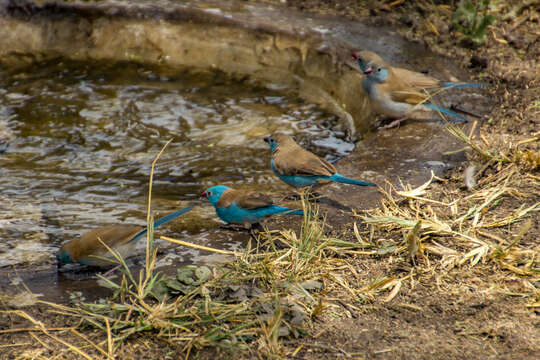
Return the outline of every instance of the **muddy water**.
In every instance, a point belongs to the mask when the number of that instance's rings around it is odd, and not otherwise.
[[[185,71],[143,67],[131,64],[118,65],[73,63],[48,63],[21,72],[0,74],[0,125],[2,147],[5,151],[0,156],[0,266],[29,264],[50,267],[54,261],[53,255],[59,245],[89,229],[112,223],[145,224],[149,172],[152,160],[169,138],[174,139],[162,157],[155,174],[153,194],[153,207],[157,217],[187,204],[204,204],[167,229],[166,234],[180,238],[194,235],[217,226],[213,210],[198,197],[204,188],[217,184],[253,187],[277,192],[288,189],[269,170],[269,150],[261,137],[279,129],[295,135],[305,146],[333,160],[350,152],[354,146],[342,140],[344,136],[335,117],[286,94],[286,89],[274,90],[272,84],[265,88],[244,82],[231,80],[219,73]]]

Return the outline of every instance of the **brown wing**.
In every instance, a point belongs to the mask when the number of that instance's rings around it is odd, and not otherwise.
[[[389,75],[386,81],[383,83],[376,84],[378,90],[382,93],[389,94],[392,100],[398,102],[404,102],[412,104],[417,104],[425,100],[427,94],[412,88],[395,73],[394,69],[390,69]]]
[[[436,88],[441,86],[441,81],[433,77],[417,72],[401,68],[393,68],[394,73],[398,77],[409,87],[415,90],[429,89]],[[406,88],[402,90],[407,90]]]
[[[226,208],[235,203],[236,203],[243,208],[248,209],[253,209],[267,206],[273,204],[272,199],[268,196],[264,194],[258,192],[246,191],[242,190],[228,189],[223,193],[218,202],[218,207]]]
[[[428,94],[416,91],[411,90],[409,91],[395,91],[391,93],[391,96],[392,100],[400,102],[405,102],[411,104],[418,104],[426,101]]]
[[[335,167],[329,162],[302,148],[292,141],[284,144],[280,144],[278,150],[274,155],[274,167],[279,174],[288,175],[305,175],[310,176],[317,175],[330,176],[336,173]]]
[[[94,254],[94,255],[106,252],[106,250],[98,239],[100,239],[110,247],[115,247],[127,243],[139,232],[144,229],[143,227],[134,225],[112,225],[92,230],[84,234],[79,238],[68,243],[63,246],[71,252],[74,261],[78,261],[81,257]]]

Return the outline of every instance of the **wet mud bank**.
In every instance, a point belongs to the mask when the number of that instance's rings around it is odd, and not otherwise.
[[[443,72],[442,77],[452,77],[461,70],[430,53],[417,44],[408,43],[389,29],[372,28],[362,24],[329,17],[309,17],[286,8],[267,4],[253,4],[242,1],[189,1],[179,4],[173,1],[85,2],[19,2],[7,0],[0,3],[0,65],[12,67],[58,58],[64,58],[81,61],[105,60],[115,62],[132,62],[223,71],[233,77],[251,79],[285,91],[295,92],[301,97],[339,116],[347,126],[353,137],[357,139],[373,125],[373,115],[366,103],[361,84],[362,77],[350,55],[352,50],[371,49],[398,63],[407,62],[434,73]]]
[[[429,69],[435,76],[464,78],[458,69],[416,45],[408,43],[388,30],[373,28],[331,17],[311,17],[277,6],[236,1],[224,2],[198,1],[177,3],[170,1],[153,2],[147,1],[79,3],[21,3],[2,0],[0,12],[0,65],[5,68],[17,68],[57,58],[78,61],[132,62],[183,69],[192,68],[222,72],[235,79],[253,82],[284,93],[297,96],[338,116],[357,142],[353,152],[339,161],[336,168],[344,175],[371,181],[383,187],[386,181],[419,184],[427,180],[433,170],[438,175],[465,159],[463,153],[444,155],[449,151],[462,147],[439,122],[411,122],[402,127],[382,132],[370,132],[375,122],[361,87],[362,76],[351,62],[350,51],[364,48],[375,51],[397,63],[410,64],[421,69]],[[362,188],[333,183],[320,191],[330,199],[319,204],[335,232],[351,231],[354,220],[349,210],[376,206],[379,198],[378,189]],[[32,290],[58,299],[65,291],[80,288],[78,281],[57,281],[56,268],[48,267],[36,278],[34,272],[21,269],[19,275]],[[219,238],[220,248],[240,247],[248,241],[248,233],[235,234],[224,230],[208,232],[193,240],[206,245]],[[267,223],[271,229],[289,225],[281,218]],[[64,284],[55,291],[43,284],[58,282]],[[3,286],[9,286],[11,279],[6,276]],[[460,101],[459,97],[450,101]]]
[[[309,102],[316,103],[345,121],[352,136],[367,129],[369,125],[363,103],[357,99],[361,93],[360,74],[342,64],[351,51],[337,42],[324,39],[325,28],[314,29],[293,19],[284,18],[282,13],[240,2],[218,4],[198,2],[178,4],[174,2],[154,2],[136,1],[123,3],[103,1],[95,3],[46,3],[40,6],[29,3],[22,5],[11,1],[5,5],[0,23],[0,61],[7,66],[20,66],[26,63],[59,57],[82,61],[94,60],[123,61],[217,70],[239,78],[245,77],[281,88],[296,92]]]

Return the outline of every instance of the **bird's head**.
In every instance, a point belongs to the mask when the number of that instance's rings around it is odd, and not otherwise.
[[[351,55],[357,62],[359,67],[362,72],[365,72],[368,67],[373,66],[374,63],[383,64],[384,60],[379,56],[373,52],[365,50],[357,52],[353,52]]]
[[[385,67],[374,63],[366,68],[363,73],[370,79],[378,83],[382,83],[386,81],[388,77],[389,73],[389,69]]]
[[[221,185],[217,185],[209,188],[203,192],[201,196],[207,198],[212,205],[216,206],[219,200],[224,192],[229,189],[229,187]]]
[[[271,136],[266,136],[264,139],[264,141],[268,143],[273,153],[278,146],[278,144],[276,138],[273,137],[275,136],[269,135]]]
[[[268,136],[264,138],[264,141],[268,143],[272,152],[275,152],[280,146],[285,147],[289,145],[289,143],[294,143],[294,140],[288,135],[281,133],[275,133],[275,134]]]
[[[69,264],[75,263],[74,262],[69,253],[68,249],[66,249],[66,245],[63,245],[56,254],[57,264],[58,269],[64,265]]]

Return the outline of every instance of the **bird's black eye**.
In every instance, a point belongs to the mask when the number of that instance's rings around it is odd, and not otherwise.
[[[381,70],[381,68],[377,68],[377,72],[380,72]]]

